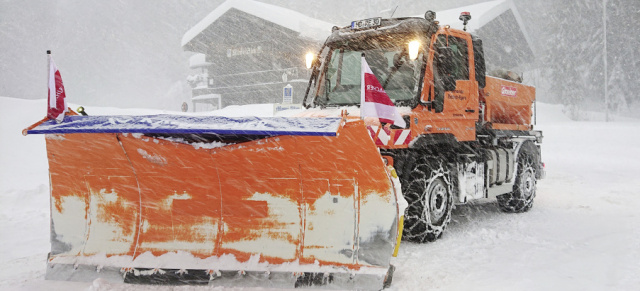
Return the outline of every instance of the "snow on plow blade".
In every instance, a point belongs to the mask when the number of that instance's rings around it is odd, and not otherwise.
[[[319,118],[253,118],[245,120],[205,117],[97,117],[67,116],[63,123],[46,122],[27,132],[45,134],[49,162],[51,190],[51,245],[46,278],[56,280],[88,281],[100,277],[114,281],[151,284],[203,284],[217,286],[240,286],[381,289],[390,279],[390,261],[397,235],[397,208],[394,190],[379,154],[361,121],[345,122],[341,119]]]

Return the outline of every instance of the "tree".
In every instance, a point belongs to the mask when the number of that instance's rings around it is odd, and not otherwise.
[[[604,111],[605,107],[604,66],[603,55],[604,51],[603,0],[586,0],[584,1],[548,1],[547,9],[542,10],[540,19],[545,19],[544,27],[538,31],[537,39],[544,43],[537,61],[540,68],[544,68],[543,75],[551,84],[549,92],[545,92],[549,101],[563,103],[573,118],[580,118],[581,110],[590,105]],[[640,63],[637,58],[637,49],[640,39],[637,26],[640,4],[632,0],[607,0],[607,45],[608,81],[610,93],[617,95],[609,97],[616,102],[616,106],[623,106],[638,101],[638,94],[630,94],[640,89],[637,81],[640,76]],[[618,86],[613,91],[611,86]]]

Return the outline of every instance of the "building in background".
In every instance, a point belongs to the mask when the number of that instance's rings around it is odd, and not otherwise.
[[[289,99],[294,104],[302,103],[310,75],[305,63],[305,55],[309,52],[316,53],[329,35],[334,25],[302,14],[292,10],[251,0],[228,0],[215,9],[186,33],[181,41],[184,50],[198,53],[191,58],[190,67],[196,72],[187,79],[192,87],[193,111],[213,110],[230,105],[265,103],[283,103],[283,99]],[[522,65],[534,61],[531,42],[518,12],[512,0],[498,0],[437,12],[437,19],[443,25],[450,25],[454,28],[463,29],[462,22],[458,19],[462,11],[471,13],[472,18],[467,26],[467,30],[483,39],[488,71],[499,69],[524,71]],[[283,98],[285,92],[292,95]]]
[[[456,29],[463,29],[463,25],[459,18],[461,12],[470,12],[472,17],[467,26],[467,31],[479,37],[483,42],[486,63],[488,72],[501,69],[520,71],[527,70],[526,65],[533,63],[535,56],[532,47],[532,41],[526,29],[523,21],[517,9],[512,0],[496,0],[437,12],[437,18],[443,26],[447,24]]]
[[[305,66],[305,54],[318,51],[322,43],[331,32],[333,25],[285,8],[250,0],[230,0],[223,3],[187,32],[183,36],[182,45],[184,50],[200,53],[205,56],[194,55],[191,60],[191,68],[199,71],[188,78],[193,88],[193,99],[199,103],[208,100],[215,104],[220,101],[221,106],[260,103],[282,103],[285,87],[291,84],[292,103],[301,103],[311,73]],[[198,104],[194,104],[197,110]]]

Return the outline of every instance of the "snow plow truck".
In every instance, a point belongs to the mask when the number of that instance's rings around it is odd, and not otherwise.
[[[532,113],[536,90],[521,83],[486,75],[481,40],[464,31],[440,26],[431,10],[423,17],[361,20],[344,27],[336,27],[310,65],[312,72],[304,103],[307,108],[298,117],[244,118],[180,115],[117,116],[84,116],[68,113],[62,122],[47,119],[24,130],[24,134],[45,134],[50,173],[51,219],[51,251],[48,257],[46,279],[84,281],[98,278],[136,284],[196,284],[213,286],[379,290],[390,285],[394,267],[389,263],[402,238],[416,243],[437,240],[448,225],[454,205],[487,198],[494,198],[504,212],[524,212],[532,207],[537,181],[544,175],[540,154],[541,132],[533,130]],[[362,55],[407,124],[406,129],[382,122],[377,118],[359,116]]]

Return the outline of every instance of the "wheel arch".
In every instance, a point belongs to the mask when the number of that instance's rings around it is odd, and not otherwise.
[[[535,164],[533,169],[536,169],[536,176],[539,180],[541,174],[537,169],[540,169],[541,159],[540,147],[535,144],[534,140],[529,139],[525,139],[520,141],[517,146],[514,150],[514,157],[516,157],[515,163],[514,174],[517,172],[518,162],[518,158],[521,153],[525,153],[531,156]]]

